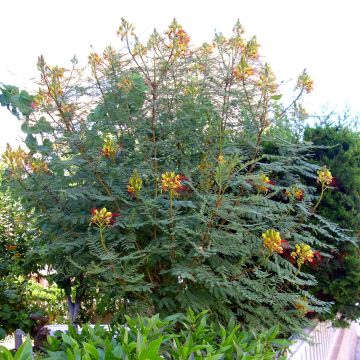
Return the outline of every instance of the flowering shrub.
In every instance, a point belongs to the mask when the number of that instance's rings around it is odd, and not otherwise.
[[[109,46],[102,54],[93,52],[88,59],[92,78],[84,83],[81,79],[84,74],[73,59],[72,71],[49,66],[41,56],[38,63],[41,87],[23,120],[29,153],[19,153],[18,160],[7,157],[8,183],[13,192],[21,195],[25,205],[35,209],[40,232],[33,244],[35,253],[57,271],[53,278],[66,292],[72,320],[79,320],[87,305],[99,311],[121,317],[128,313],[171,314],[191,307],[198,311],[208,309],[213,317],[224,323],[232,318],[255,330],[279,323],[283,330],[293,331],[306,324],[306,319],[296,311],[296,298],[307,296],[309,311],[326,312],[330,305],[310,295],[309,291],[316,281],[303,264],[310,262],[310,243],[323,254],[335,247],[337,242],[350,240],[340,228],[335,232],[328,228],[330,222],[318,215],[313,201],[318,195],[316,187],[316,167],[307,161],[309,145],[289,146],[278,139],[273,139],[280,150],[277,156],[265,153],[262,140],[289,109],[298,109],[302,95],[312,90],[312,81],[304,72],[296,85],[296,101],[288,106],[279,103],[281,90],[269,65],[262,62],[256,38],[245,38],[240,22],[234,25],[232,36],[217,34],[212,42],[198,47],[192,46],[189,35],[175,20],[163,34],[154,31],[145,45],[136,37],[134,26],[122,19],[118,34],[122,43],[120,52]],[[47,172],[29,171],[27,159],[39,158],[47,164]],[[15,89],[6,87],[1,89],[15,106],[19,105]],[[335,242],[330,248],[317,238],[320,232]],[[295,185],[294,202],[285,197],[284,190]],[[122,215],[114,221],[115,213]]]

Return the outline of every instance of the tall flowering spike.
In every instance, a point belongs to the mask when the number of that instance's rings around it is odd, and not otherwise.
[[[318,176],[317,178],[317,182],[323,186],[328,186],[332,183],[333,179],[333,177],[329,169],[328,170],[326,166],[324,166],[319,170],[317,172]]]
[[[310,245],[304,243],[300,243],[295,245],[295,251],[291,252],[291,257],[296,260],[297,264],[299,268],[306,262],[312,262],[314,257],[314,253],[311,248]]]
[[[130,176],[128,186],[127,188],[128,192],[132,197],[137,198],[138,194],[141,190],[142,186],[142,180],[139,175],[138,176],[137,170],[134,170],[131,177]]]
[[[94,224],[100,228],[102,228],[111,224],[113,217],[113,213],[108,211],[106,208],[102,208],[101,210],[95,209],[92,210],[92,212],[91,223]]]
[[[267,229],[262,235],[263,243],[266,249],[267,248],[270,252],[271,253],[275,253],[273,252],[281,253],[283,252],[281,236],[279,232],[273,229]]]

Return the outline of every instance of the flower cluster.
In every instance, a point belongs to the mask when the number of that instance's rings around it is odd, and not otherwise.
[[[296,244],[295,247],[295,251],[291,252],[291,257],[296,260],[297,264],[299,268],[306,262],[310,262],[311,263],[313,261],[314,253],[309,245],[305,244],[306,243],[302,243],[300,244]]]
[[[233,75],[237,80],[242,81],[251,76],[255,74],[254,68],[246,63],[245,63],[238,65],[233,71]]]
[[[263,243],[266,249],[267,248],[270,252],[271,253],[275,253],[273,252],[282,253],[283,251],[282,245],[281,247],[282,241],[281,236],[279,232],[273,229],[267,229],[262,235]]]
[[[129,179],[127,190],[131,197],[137,198],[138,194],[141,190],[142,186],[142,180],[139,176],[136,170],[134,170],[131,177]]]
[[[276,78],[270,66],[266,63],[264,66],[259,69],[258,68],[259,77],[258,81],[256,83],[257,86],[260,91],[265,92],[272,95],[276,94],[277,90],[278,90],[278,86],[276,82]],[[264,128],[265,127],[269,126],[270,123],[268,119],[264,119],[261,124]]]
[[[104,140],[103,146],[101,152],[107,159],[112,159],[114,160],[119,148],[119,146],[116,142],[113,135],[109,134],[107,134]]]
[[[123,78],[117,85],[117,87],[121,90],[126,94],[128,94],[131,90],[133,88],[133,84],[131,80],[127,78]]]
[[[93,52],[94,53],[90,53],[89,57],[88,55],[88,60],[89,64],[93,67],[93,66],[100,65],[102,64],[102,60],[101,56],[97,53]]]
[[[257,60],[259,57],[258,48],[259,50],[259,45],[255,36],[248,41],[246,45],[245,52],[246,56],[251,60]]]
[[[27,162],[28,154],[23,150],[19,146],[17,150],[13,150],[11,146],[8,143],[5,151],[2,156],[2,159],[5,164],[13,171],[20,168],[24,168],[24,167]]]
[[[172,195],[177,194],[180,190],[182,186],[181,181],[181,175],[175,175],[175,172],[166,172],[162,174],[162,190],[174,194]]]
[[[270,191],[270,188],[265,185],[271,184],[269,185],[274,185],[274,183],[269,177],[262,173],[259,177],[260,177],[260,180],[261,184],[257,186],[258,191],[266,194],[267,193]]]
[[[314,82],[306,72],[303,72],[298,78],[298,80],[296,88],[303,89],[305,89],[306,92],[309,93],[313,90]]]
[[[317,172],[318,176],[317,178],[317,182],[323,186],[327,186],[331,184],[333,180],[333,177],[329,169],[328,170],[326,166],[324,166],[319,170]]]
[[[92,217],[91,218],[91,223],[94,224],[100,228],[107,227],[105,226],[113,225],[115,222],[116,217],[120,216],[120,214],[118,213],[113,213],[109,211],[105,208],[103,208],[99,210],[95,208],[91,210]]]
[[[47,173],[49,173],[49,169],[47,163],[42,160],[38,159],[34,159],[30,164],[30,167],[33,172],[37,174],[42,172]]]
[[[288,197],[292,197],[294,198],[298,201],[302,201],[304,198],[304,190],[295,186],[292,186],[292,187],[286,190],[285,189],[285,193]]]
[[[225,162],[225,157],[221,154],[220,154],[217,159],[218,163],[221,164]]]
[[[169,46],[168,47],[172,49],[175,48],[177,54],[180,54],[185,55],[188,51],[189,44],[190,42],[190,37],[182,27],[183,26],[179,25],[175,20],[170,26],[168,32],[167,30],[166,34],[171,42]]]

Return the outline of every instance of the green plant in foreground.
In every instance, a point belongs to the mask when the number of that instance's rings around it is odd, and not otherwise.
[[[98,325],[93,328],[85,325],[79,334],[70,326],[68,334],[62,334],[57,337],[49,337],[43,357],[50,360],[69,360],[78,359],[95,360],[122,359],[130,360],[134,359],[145,360],[176,359],[182,360],[193,359],[204,359],[208,360],[221,359],[267,360],[278,359],[286,359],[285,355],[280,355],[291,342],[278,338],[279,330],[276,326],[267,331],[255,334],[255,333],[241,331],[240,326],[231,321],[226,327],[211,321],[205,311],[197,314],[189,310],[187,314],[176,314],[163,319],[156,315],[150,318],[141,317],[133,318],[127,317],[127,322],[125,326],[117,325],[107,330]],[[28,360],[35,358],[31,352],[31,347],[28,340],[13,358]],[[9,360],[14,359],[4,350],[8,357],[3,359]],[[15,357],[19,355],[29,357]]]
[[[30,360],[35,359],[35,356],[32,349],[32,344],[30,338],[27,338],[25,342],[19,348],[14,355],[6,348],[2,346],[0,346],[0,359],[3,360]]]

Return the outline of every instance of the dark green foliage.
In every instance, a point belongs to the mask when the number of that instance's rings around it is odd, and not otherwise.
[[[310,141],[317,145],[325,146],[315,149],[315,158],[321,165],[325,164],[330,168],[335,178],[333,190],[325,194],[319,213],[346,228],[356,236],[359,241],[360,230],[360,133],[345,126],[329,124],[313,128],[307,128],[304,135],[305,140]],[[321,264],[317,272],[318,285],[314,291],[324,299],[335,302],[330,314],[324,317],[335,319],[337,314],[341,314],[341,318],[335,321],[338,325],[344,325],[359,318],[360,314],[359,302],[360,284],[360,260],[358,247],[350,244],[345,244],[338,247],[338,251],[333,254],[333,258]]]
[[[28,214],[24,212],[20,204],[12,200],[8,194],[0,193],[0,201],[1,205],[0,212],[0,307],[0,338],[13,331],[20,326],[25,330],[29,330],[33,322],[29,318],[29,314],[31,306],[26,295],[27,287],[27,282],[22,275],[27,271],[25,256],[28,250],[29,242],[33,233],[32,223]]]
[[[37,265],[31,257],[33,244],[32,240],[36,235],[32,213],[26,212],[19,202],[14,201],[8,193],[0,193],[0,201],[1,205],[0,214],[0,321],[0,339],[6,334],[11,334],[15,329],[20,328],[24,331],[28,332],[33,324],[29,317],[30,313],[42,312],[49,316],[51,321],[60,315],[64,316],[64,306],[61,305],[62,295],[61,290],[53,287],[46,289],[42,286],[29,279],[30,273],[36,274],[37,269]]]

